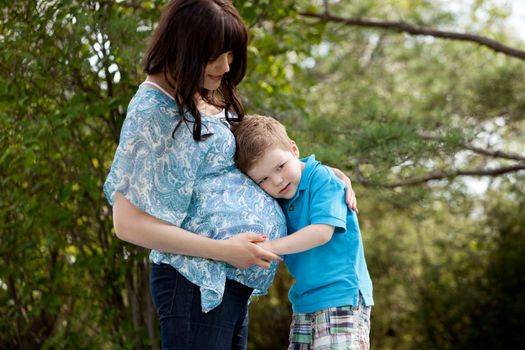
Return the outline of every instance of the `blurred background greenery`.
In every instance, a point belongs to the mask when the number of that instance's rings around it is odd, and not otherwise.
[[[525,13],[521,1],[488,0],[450,1],[406,0],[329,0],[234,0],[250,30],[250,65],[241,89],[248,112],[275,116],[285,123],[304,155],[315,153],[318,159],[344,170],[352,179],[359,202],[361,224],[369,268],[373,279],[376,305],[372,314],[372,349],[521,349],[525,341],[525,110]],[[145,44],[165,1],[70,1],[3,1],[0,13],[0,349],[159,349],[158,323],[149,297],[147,251],[119,241],[113,233],[110,208],[100,190],[113,158],[129,99],[144,76],[139,67]],[[268,296],[255,299],[251,305],[250,349],[285,349],[291,310],[285,294],[292,280],[282,266]],[[457,37],[453,33],[471,33],[470,37]]]

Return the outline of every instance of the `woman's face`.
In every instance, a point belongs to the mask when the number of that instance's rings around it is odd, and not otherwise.
[[[209,62],[206,66],[205,71],[204,82],[203,87],[208,90],[216,90],[220,87],[222,78],[225,73],[229,72],[231,63],[234,61],[233,52],[229,51],[221,54],[216,58]]]

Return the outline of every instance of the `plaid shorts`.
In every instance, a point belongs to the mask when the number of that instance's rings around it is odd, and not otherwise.
[[[359,303],[356,307],[348,306],[344,306],[325,309],[311,313],[294,313],[290,328],[289,345],[288,350],[369,350],[370,316],[371,310],[371,306],[365,306],[360,296]]]

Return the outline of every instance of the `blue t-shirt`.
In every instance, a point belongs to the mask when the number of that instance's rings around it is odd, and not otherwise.
[[[300,253],[285,255],[284,261],[295,281],[289,292],[289,297],[295,313],[309,313],[332,307],[351,305],[357,307],[361,292],[365,306],[373,305],[372,290],[372,283],[367,268],[361,236],[356,214],[347,208],[345,201],[345,186],[333,173],[330,169],[324,166],[312,156],[301,161],[306,162],[297,192],[292,199],[280,201],[287,220],[288,233],[291,234],[311,224],[327,224],[335,227],[334,234],[329,242],[321,246]]]
[[[203,116],[203,134],[214,134],[200,142],[194,141],[192,133],[192,123],[182,123],[172,138],[172,133],[180,117],[176,103],[165,94],[157,90],[141,86],[129,104],[127,116],[122,127],[119,143],[110,172],[104,185],[104,192],[112,205],[115,192],[120,192],[134,205],[150,215],[197,234],[219,240],[226,239],[238,233],[250,231],[266,234],[271,239],[276,239],[286,234],[285,218],[278,204],[246,176],[238,170],[234,163],[235,139],[226,122],[217,118]],[[170,264],[189,280],[200,287],[203,311],[207,312],[220,304],[223,296],[226,278],[234,280],[255,289],[254,295],[265,294],[273,279],[277,266],[274,262],[268,270],[255,266],[248,269],[237,269],[227,264],[198,257],[186,256],[152,250],[150,256],[152,262]]]

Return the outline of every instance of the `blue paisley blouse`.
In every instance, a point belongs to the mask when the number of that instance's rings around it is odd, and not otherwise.
[[[237,169],[234,162],[235,140],[226,122],[218,118],[203,116],[203,133],[213,135],[197,143],[192,136],[193,123],[182,123],[172,138],[172,133],[180,116],[175,102],[162,92],[141,85],[129,105],[126,119],[122,127],[119,143],[110,172],[104,185],[104,192],[112,206],[115,192],[120,192],[134,205],[150,215],[197,234],[219,240],[226,239],[238,233],[250,231],[266,234],[270,240],[286,235],[286,222],[279,205],[246,176]],[[207,312],[221,303],[227,278],[237,281],[254,289],[254,295],[265,294],[275,275],[277,264],[273,262],[268,270],[255,266],[248,269],[237,269],[225,263],[198,257],[187,256],[152,250],[149,257],[151,262],[170,264],[190,281],[200,287],[203,312]]]

